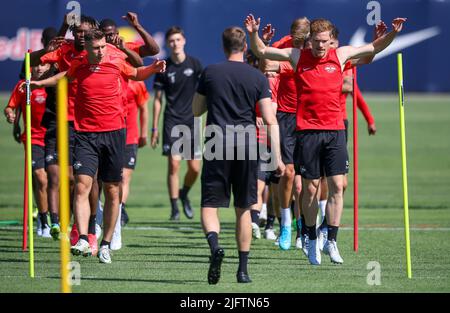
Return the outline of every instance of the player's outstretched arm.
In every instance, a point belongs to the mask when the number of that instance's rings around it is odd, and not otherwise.
[[[376,26],[374,29],[373,40],[374,41],[381,37],[385,35],[387,31],[387,27],[385,23],[381,20]],[[361,65],[368,64],[372,62],[374,57],[375,57],[375,54],[370,54],[372,55],[367,56],[357,59],[353,59],[351,60],[353,65]]]
[[[267,47],[261,39],[258,33],[260,25],[260,18],[255,19],[253,15],[249,14],[246,18],[244,22],[245,27],[249,35],[251,48],[257,57],[262,58],[266,58],[271,60],[286,61],[291,61],[292,64],[296,66],[297,60],[298,62],[299,52],[294,54],[293,50],[299,50],[294,48],[279,49],[271,47]]]
[[[192,109],[194,117],[198,117],[205,113],[207,110],[206,97],[196,92],[193,99],[192,105]]]
[[[147,79],[152,75],[157,73],[161,73],[165,72],[166,64],[165,60],[156,60],[155,62],[150,65],[137,68],[136,71],[129,76],[130,79],[138,81],[142,81]]]
[[[140,47],[139,51],[139,55],[142,57],[149,56],[153,56],[159,53],[160,49],[158,45],[151,35],[140,25],[137,14],[132,12],[127,12],[127,15],[122,17],[124,19],[136,30],[144,41],[144,45]]]
[[[402,30],[403,24],[406,20],[406,18],[397,18],[392,21],[392,31],[382,36],[371,43],[360,47],[346,46],[341,47],[336,50],[337,54],[342,66],[350,59],[360,58],[362,57],[374,55],[382,51],[391,44],[394,39],[398,33]]]
[[[67,71],[64,71],[57,74],[46,79],[34,81],[30,81],[30,86],[31,90],[33,90],[39,88],[53,87],[57,85],[58,81],[67,74]],[[25,91],[26,87],[26,83],[24,81],[19,88],[23,91]]]

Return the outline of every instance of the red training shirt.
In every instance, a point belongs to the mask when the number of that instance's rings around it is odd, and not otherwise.
[[[324,58],[317,58],[312,55],[311,49],[304,49],[301,53],[297,66],[295,76],[299,98],[297,110],[297,130],[341,130],[345,129],[340,98],[342,91],[342,86],[343,82],[341,66],[336,53],[336,49],[330,49]]]
[[[34,145],[45,146],[44,139],[46,131],[46,128],[41,126],[41,122],[45,111],[46,105],[46,99],[47,95],[44,87],[31,91],[31,143]],[[21,84],[25,80],[20,80],[15,87],[10,97],[7,107],[14,109],[21,107],[24,124],[25,126],[26,112],[26,93],[19,90]],[[26,143],[26,132],[24,131],[21,136],[22,143]]]
[[[122,91],[123,91],[121,75],[129,76],[135,73],[135,69],[126,62],[122,56],[112,53],[108,53],[99,64],[90,64],[87,58],[79,60],[75,60],[72,64],[67,73],[68,78],[78,79],[78,88],[76,98],[74,127],[77,131],[88,132],[101,132],[117,130],[125,127],[124,118],[124,112]]]
[[[127,111],[126,124],[127,134],[126,143],[127,145],[134,144],[138,144],[139,140],[138,117],[138,108],[144,106],[146,104],[150,97],[144,82],[142,81],[137,81],[129,80],[128,84],[127,95]]]

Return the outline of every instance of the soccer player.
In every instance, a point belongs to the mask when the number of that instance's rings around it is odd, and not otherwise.
[[[348,170],[349,165],[345,139],[345,126],[343,120],[340,99],[340,95],[342,91],[342,70],[348,60],[376,54],[383,50],[393,41],[406,19],[402,18],[397,18],[392,21],[393,30],[389,33],[368,44],[361,47],[344,46],[337,49],[330,49],[331,35],[333,24],[326,19],[317,19],[311,22],[311,39],[312,49],[301,50],[294,48],[278,49],[271,47],[266,47],[258,35],[260,19],[256,20],[251,14],[245,20],[246,29],[250,34],[251,46],[256,55],[270,59],[290,61],[296,71],[295,75],[299,98],[297,104],[297,136],[298,154],[295,158],[297,167],[302,177],[303,189],[302,206],[309,238],[308,257],[311,264],[318,265],[322,262],[320,252],[317,242],[316,223],[318,208],[316,196],[322,174],[327,178],[329,189],[329,197],[327,202],[328,230],[328,239],[324,249],[333,263],[344,263],[337,248],[336,238],[343,208],[343,189],[344,177]]]
[[[188,193],[198,177],[200,169],[200,160],[195,159],[194,134],[195,136],[194,119],[191,107],[192,101],[202,69],[201,63],[195,58],[185,53],[186,38],[182,29],[177,26],[173,26],[167,30],[165,37],[167,45],[171,52],[170,57],[166,59],[167,69],[165,73],[156,75],[154,83],[155,95],[153,109],[153,117],[151,145],[155,149],[159,141],[159,131],[158,127],[161,110],[163,93],[165,94],[166,104],[164,112],[163,131],[163,155],[168,156],[168,168],[167,179],[171,208],[170,220],[180,220],[178,204],[178,199],[181,199],[184,213],[188,219],[192,219],[194,214],[188,197]],[[183,187],[179,190],[179,172],[181,156],[179,151],[171,148],[179,138],[172,136],[173,131],[182,131],[184,136],[189,137],[191,148],[190,155],[183,151],[183,157],[187,159],[187,170],[184,180]],[[187,127],[190,131],[190,136],[186,136],[182,130]]]
[[[279,73],[279,82],[277,96],[277,119],[280,126],[281,151],[283,161],[286,165],[285,175],[281,177],[278,186],[279,199],[281,207],[281,229],[279,241],[279,247],[283,250],[288,250],[291,245],[291,225],[292,221],[291,212],[291,203],[293,192],[293,186],[295,174],[294,164],[295,134],[296,121],[297,99],[297,90],[294,77],[294,70],[289,62],[271,62],[270,66],[266,66],[265,70],[273,71]],[[290,29],[290,35],[284,37],[279,41],[273,44],[272,46],[279,49],[296,47],[295,48],[302,49],[309,34],[310,21],[305,17],[293,20]],[[297,239],[301,238],[299,230],[297,233]],[[296,215],[299,226],[300,219]]]
[[[341,106],[343,113],[345,128],[346,143],[348,138],[348,129],[347,108],[346,104],[347,96],[353,92],[353,84],[352,69],[354,65],[351,64],[357,62],[362,63],[362,60],[349,60],[346,65],[343,72],[343,81],[341,97]],[[326,206],[328,195],[328,188],[327,181],[323,176],[320,182],[319,195],[319,207],[322,217],[322,221],[319,227],[318,239],[319,249],[322,251],[327,239],[327,229]],[[363,114],[364,118],[366,119],[369,136],[371,135],[375,135],[376,131],[375,121],[366,102],[365,101],[358,87],[355,91],[355,95],[357,98],[357,106]],[[384,22],[380,21],[375,27],[373,41],[385,34],[387,28]],[[339,31],[335,26],[332,31],[332,42],[330,43],[330,47],[335,49],[339,47],[339,39],[338,41]],[[347,175],[345,175],[343,187],[343,192],[345,192],[348,184]],[[373,56],[365,58],[364,62],[369,63],[373,60]]]
[[[110,243],[119,213],[119,186],[122,180],[123,157],[125,145],[125,123],[120,83],[120,76],[124,75],[131,79],[138,80],[144,80],[153,74],[165,70],[165,61],[156,61],[149,66],[134,68],[125,61],[125,54],[120,55],[115,48],[106,43],[105,35],[100,30],[94,29],[84,34],[87,56],[73,61],[67,72],[62,72],[49,79],[32,83],[37,87],[55,85],[58,79],[66,75],[69,79],[78,81],[78,92],[76,96],[75,117],[75,144],[74,167],[76,181],[74,203],[75,220],[80,234],[78,242],[71,248],[72,254],[87,256],[92,253],[88,240],[88,229],[90,217],[90,210],[89,195],[96,172],[102,181],[105,195],[104,219],[104,231],[98,254],[101,263],[111,263]]]
[[[238,27],[229,27],[222,33],[223,47],[227,60],[221,63],[208,66],[203,72],[192,104],[194,116],[200,116],[207,111],[207,127],[221,130],[224,135],[230,127],[241,127],[253,129],[255,133],[249,134],[249,138],[256,139],[256,119],[255,104],[258,103],[264,122],[268,127],[268,133],[272,140],[272,156],[279,175],[283,174],[284,166],[280,156],[279,132],[276,118],[271,103],[271,96],[268,82],[265,76],[258,70],[244,63],[244,54],[247,48],[245,31]],[[201,201],[201,222],[211,251],[210,264],[208,272],[208,284],[217,284],[220,278],[222,262],[225,254],[219,243],[220,223],[218,215],[218,207],[229,207],[230,193],[233,193],[236,218],[236,238],[239,254],[239,267],[237,273],[237,283],[247,283],[251,282],[247,269],[248,260],[252,236],[250,209],[257,201],[257,185],[258,161],[250,158],[251,152],[256,150],[256,143],[252,144],[248,142],[241,144],[232,135],[230,140],[223,141],[226,136],[215,135],[223,140],[214,147],[216,152],[222,148],[222,154],[212,158],[204,156],[201,180],[202,184]],[[235,160],[235,156],[242,150],[245,157],[239,160]],[[231,158],[222,156],[225,150],[232,152]],[[210,142],[213,138],[206,138],[206,147]]]
[[[43,124],[47,129],[45,137],[45,164],[48,177],[48,200],[51,222],[51,231],[52,237],[56,240],[58,239],[60,230],[58,213],[59,209],[59,169],[57,157],[56,134],[56,105],[55,90],[51,91],[52,96],[48,98],[46,112],[43,118]],[[72,32],[74,37],[74,41],[64,41],[57,37],[47,46],[44,49],[36,51],[30,54],[30,62],[32,66],[44,63],[57,64],[59,71],[66,71],[74,58],[83,58],[86,54],[84,50],[84,33],[97,26],[97,22],[91,17],[81,15],[80,20],[80,25],[73,25],[69,27]],[[77,84],[74,82],[69,84],[68,95],[68,113],[69,135],[69,176],[71,195],[73,192],[74,180],[72,167],[74,143],[74,107],[75,97],[77,90]]]
[[[44,88],[32,90],[30,99],[31,103],[31,133],[32,155],[33,189],[39,213],[38,214],[39,221],[37,231],[38,236],[47,238],[51,238],[48,222],[47,184],[47,175],[45,171],[45,146],[44,139],[46,130],[41,124],[42,118],[45,111],[45,107],[47,95]],[[16,85],[4,110],[6,120],[10,123],[14,123],[16,119],[16,110],[20,108],[23,113],[23,119],[25,125],[26,97],[26,93],[19,87],[23,84],[24,80],[20,80],[18,84]],[[35,66],[32,68],[31,79],[36,80],[41,79],[50,68],[49,64]],[[21,137],[22,142],[26,145],[26,135],[24,131]]]

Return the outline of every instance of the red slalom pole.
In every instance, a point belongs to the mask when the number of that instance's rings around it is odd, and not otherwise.
[[[358,250],[358,134],[357,111],[357,87],[358,89],[357,82],[357,75],[356,66],[352,67],[353,77],[353,155],[354,177],[353,185],[354,199],[354,251],[357,252]]]
[[[27,170],[27,165],[26,158],[25,156],[24,174],[23,203],[23,235],[22,250],[25,251],[27,250],[27,240],[28,240],[27,236],[28,222],[28,191]]]

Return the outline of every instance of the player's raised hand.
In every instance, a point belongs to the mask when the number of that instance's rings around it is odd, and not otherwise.
[[[273,28],[271,24],[267,24],[262,30],[262,40],[265,42],[270,42],[274,36],[275,34],[275,28]]]
[[[252,14],[249,14],[246,18],[244,22],[245,27],[249,34],[256,32],[258,32],[260,25],[260,18],[259,18],[256,20]]]
[[[60,36],[52,39],[47,46],[46,48],[45,46],[45,52],[49,52],[53,51],[57,49],[65,42],[65,38],[61,36]]]
[[[405,18],[395,18],[392,22],[393,31],[397,33],[398,33],[402,30],[403,24],[407,19]]]
[[[128,22],[131,26],[135,27],[139,26],[139,23],[137,14],[133,12],[127,12],[127,14],[126,16],[122,16],[122,18]]]
[[[386,24],[382,21],[380,20],[378,24],[376,26],[374,30],[374,36],[373,40],[375,40],[381,37],[386,34],[387,30],[387,28]]]
[[[165,60],[160,60],[158,59],[154,61],[154,63],[150,66],[152,67],[154,72],[157,73],[161,73],[165,72],[166,67],[166,63]]]

